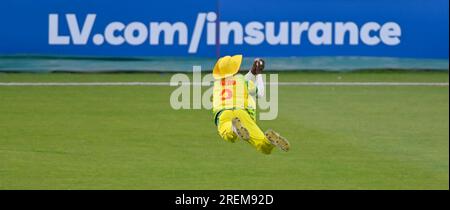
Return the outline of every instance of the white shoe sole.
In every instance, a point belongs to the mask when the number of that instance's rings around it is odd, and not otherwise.
[[[243,126],[239,118],[234,118],[232,121],[232,125],[235,129],[236,133],[240,138],[244,140],[248,140],[250,137],[249,138],[249,133],[247,129]]]

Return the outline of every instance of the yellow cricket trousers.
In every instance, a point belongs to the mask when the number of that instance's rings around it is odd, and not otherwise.
[[[237,117],[241,120],[242,124],[249,132],[250,137],[248,141],[252,146],[256,148],[256,150],[260,151],[265,154],[270,154],[274,147],[267,139],[265,135],[257,125],[255,121],[250,116],[246,110],[225,110],[220,114],[218,122],[218,127],[217,125],[219,135],[225,140],[233,143],[237,140],[237,135],[233,132],[232,125],[232,119]]]

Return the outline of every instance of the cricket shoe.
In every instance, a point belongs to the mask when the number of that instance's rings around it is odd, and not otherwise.
[[[277,133],[275,131],[268,129],[265,133],[265,135],[270,142],[275,146],[276,146],[282,150],[288,152],[290,148],[290,144],[287,140],[287,139],[281,136]]]
[[[233,130],[241,139],[245,140],[249,140],[250,137],[249,134],[248,130],[243,126],[241,120],[237,117],[232,120],[232,126]]]

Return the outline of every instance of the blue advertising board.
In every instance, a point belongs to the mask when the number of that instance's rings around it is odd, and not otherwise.
[[[113,1],[103,0],[5,0],[0,3],[0,20],[1,24],[0,43],[0,55],[32,54],[37,55],[102,56],[168,56],[215,57],[219,55],[240,53],[250,56],[268,56],[277,57],[300,56],[362,56],[448,59],[449,33],[448,0],[395,0],[360,1],[348,0],[279,0],[275,1],[261,0],[218,0],[210,1],[188,0],[167,0],[163,1],[143,0]]]

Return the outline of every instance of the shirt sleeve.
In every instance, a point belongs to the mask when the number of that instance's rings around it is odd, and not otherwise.
[[[258,97],[264,97],[265,93],[265,88],[263,79],[261,74],[257,74],[259,75],[256,75],[256,81],[257,93]]]
[[[252,80],[246,80],[248,91],[249,94],[253,96],[256,95],[257,90],[255,84]]]
[[[248,81],[252,81],[255,82],[256,80],[256,76],[251,73],[251,71],[250,71],[245,75],[245,79]]]
[[[263,79],[261,74],[256,75],[256,76],[251,73],[251,71],[250,71],[245,75],[245,79],[250,82],[248,82],[249,86],[249,93],[253,95],[257,94],[258,97],[263,97],[265,93],[265,88]],[[251,86],[253,87],[250,87]]]

